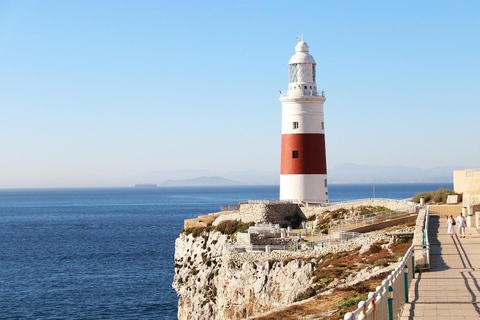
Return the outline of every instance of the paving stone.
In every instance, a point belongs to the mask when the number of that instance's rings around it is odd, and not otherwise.
[[[429,241],[431,245],[430,263],[431,267],[429,271],[416,274],[416,278],[411,283],[409,290],[409,303],[404,305],[401,320],[413,319],[417,320],[428,319],[480,319],[480,233],[474,228],[466,228],[466,238],[460,238],[456,235],[453,239],[446,232],[446,217],[430,216],[429,235]]]

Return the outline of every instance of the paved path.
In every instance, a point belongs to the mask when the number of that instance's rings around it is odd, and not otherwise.
[[[412,281],[409,292],[409,299],[411,303],[405,304],[401,320],[413,319],[417,320],[424,319],[470,319],[480,319],[480,235],[475,228],[466,228],[466,238],[451,237],[446,232],[446,217],[430,216],[429,237],[431,248],[430,255],[431,271],[416,274],[416,278]]]

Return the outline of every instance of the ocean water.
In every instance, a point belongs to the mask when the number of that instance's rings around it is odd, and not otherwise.
[[[228,187],[128,188],[76,189],[0,190],[0,319],[176,319],[177,309],[177,296],[171,285],[174,273],[173,264],[174,242],[183,226],[183,220],[202,214],[219,211],[219,205],[236,203],[240,201],[278,198],[279,186],[234,186]],[[452,184],[375,184],[375,196],[379,198],[406,199],[421,191],[435,190],[441,187],[452,188]],[[373,185],[333,185],[329,186],[330,201],[340,201],[373,197]]]

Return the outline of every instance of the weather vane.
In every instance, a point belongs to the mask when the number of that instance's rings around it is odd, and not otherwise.
[[[303,40],[307,37],[302,34],[301,36],[297,36],[296,39],[301,41],[305,41]]]

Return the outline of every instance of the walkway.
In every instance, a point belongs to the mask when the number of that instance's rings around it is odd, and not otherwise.
[[[430,271],[416,274],[416,278],[412,281],[409,292],[410,303],[404,305],[401,320],[413,319],[417,320],[424,319],[480,319],[480,235],[475,228],[466,228],[466,238],[451,238],[446,232],[446,218],[430,215],[429,236],[431,246],[430,257],[431,267]]]

